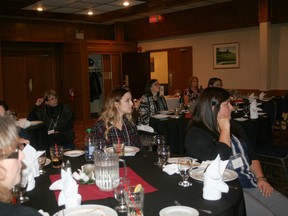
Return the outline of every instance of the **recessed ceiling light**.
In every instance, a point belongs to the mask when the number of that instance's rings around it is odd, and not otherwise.
[[[126,0],[122,3],[124,4],[122,5],[126,7],[130,5],[130,2]]]
[[[93,15],[93,11],[88,11],[87,15],[88,14],[89,15]]]
[[[43,9],[40,5],[38,8],[37,6],[37,11],[41,12],[42,10],[43,12]]]

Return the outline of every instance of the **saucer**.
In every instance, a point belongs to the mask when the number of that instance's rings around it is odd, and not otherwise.
[[[171,207],[167,207],[161,210],[159,213],[160,216],[173,216],[177,215],[186,216],[198,216],[199,214],[199,213],[196,209],[186,206],[169,206]]]

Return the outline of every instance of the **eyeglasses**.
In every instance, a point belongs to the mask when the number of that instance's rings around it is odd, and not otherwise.
[[[48,99],[46,100],[49,101],[50,101],[58,99],[57,97],[52,97]]]
[[[18,159],[19,157],[19,148],[17,147],[14,152],[13,152],[5,159]]]

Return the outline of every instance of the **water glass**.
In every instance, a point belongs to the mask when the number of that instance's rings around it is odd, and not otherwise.
[[[159,153],[160,148],[158,148],[159,146],[164,145],[165,145],[165,137],[163,135],[157,134],[159,135],[155,135],[154,138],[154,145],[158,146],[157,147],[157,149],[158,161],[153,164],[159,166],[160,166],[160,162]]]
[[[170,146],[166,145],[159,145],[158,148],[158,152],[157,150],[158,154],[159,162],[159,167],[162,167],[167,164],[167,162],[170,157]]]
[[[118,155],[119,157],[124,156],[125,147],[124,143],[113,143],[113,149],[114,153]]]
[[[188,157],[183,157],[185,158],[179,158],[178,161],[178,169],[180,173],[181,178],[182,176],[182,182],[181,180],[178,184],[183,187],[187,187],[192,186],[192,183],[188,181],[188,179],[190,175],[190,169],[193,163],[192,159]]]
[[[25,196],[24,195],[24,194],[26,191],[28,184],[28,173],[26,171],[22,171],[21,174],[21,179],[19,185],[18,183],[19,193],[18,199],[20,203],[24,203],[28,201],[29,201],[29,197]]]
[[[129,188],[129,179],[125,178],[126,177],[122,177],[118,179],[116,179],[113,181],[114,195],[115,199],[119,202],[119,205],[115,207],[115,210],[118,212],[127,212],[127,206],[125,200],[124,193],[127,188]]]
[[[45,171],[43,169],[45,165],[46,161],[46,152],[43,153],[43,154],[39,156],[38,160],[39,166],[39,174],[41,175],[45,173]]]
[[[63,146],[57,145],[53,146],[52,146],[48,149],[50,149],[50,155],[52,163],[52,167],[55,168],[61,168],[61,167],[63,160]]]
[[[243,110],[244,117],[247,117],[245,118],[249,117],[250,107],[249,105],[244,105]]]
[[[128,208],[127,212],[127,216],[144,216],[143,210],[144,208],[144,189],[145,188],[141,187],[141,190],[136,190],[135,192],[135,186],[136,188],[135,184],[134,186],[127,187],[124,194],[126,203]]]

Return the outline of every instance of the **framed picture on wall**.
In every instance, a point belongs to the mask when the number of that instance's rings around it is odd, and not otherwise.
[[[213,47],[213,66],[215,69],[232,68],[239,68],[239,43],[237,42],[235,42],[233,43],[214,44]]]

